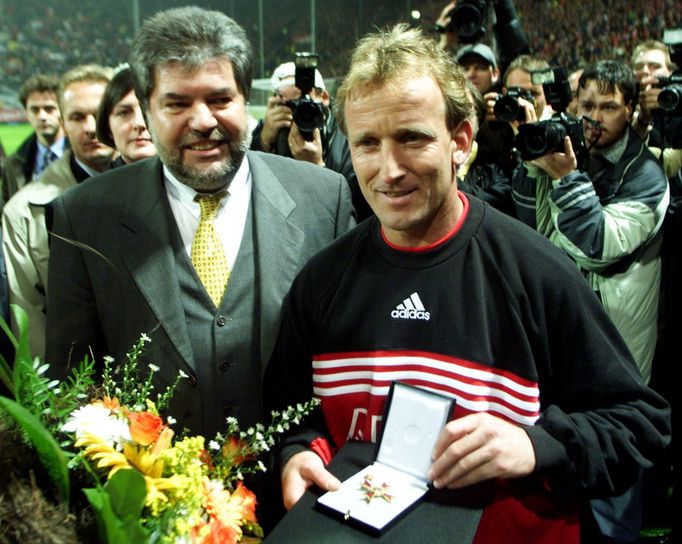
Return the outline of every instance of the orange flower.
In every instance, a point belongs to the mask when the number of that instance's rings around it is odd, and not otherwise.
[[[241,526],[244,521],[256,522],[255,508],[257,499],[254,494],[239,482],[236,490],[232,493],[222,487],[222,484],[205,480],[204,484],[205,496],[205,508],[209,515],[209,534],[201,543],[209,543],[218,542],[231,543],[241,540],[242,532]]]
[[[144,446],[154,443],[158,439],[160,434],[166,427],[160,417],[149,412],[129,412],[127,415],[130,421],[129,429],[132,440]]]
[[[253,458],[253,454],[247,453],[247,443],[231,435],[228,440],[225,441],[222,451],[223,457],[234,465],[241,465],[245,460],[249,460]]]

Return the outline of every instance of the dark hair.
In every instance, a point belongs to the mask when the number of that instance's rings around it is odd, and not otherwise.
[[[115,106],[129,93],[133,90],[133,77],[130,68],[126,67],[117,72],[107,85],[97,113],[96,129],[97,137],[100,141],[112,148],[116,148],[109,124],[109,118]]]
[[[598,90],[602,94],[609,93],[613,94],[617,88],[623,95],[625,105],[635,105],[638,100],[639,88],[634,74],[631,68],[623,62],[611,60],[602,60],[587,66],[584,70],[579,80],[579,89],[585,89],[588,81],[596,81]]]
[[[226,58],[231,62],[237,86],[248,102],[250,95],[253,66],[251,46],[243,29],[232,19],[222,13],[191,6],[163,11],[146,20],[133,42],[129,63],[133,73],[135,91],[143,110],[147,110],[150,96],[155,82],[155,71],[157,67],[173,62],[178,62],[191,69],[199,67],[208,61],[218,58]]]
[[[19,97],[20,101],[24,108],[26,108],[29,95],[33,93],[50,93],[57,97],[57,93],[59,80],[55,75],[49,75],[37,74],[26,80],[20,89]]]

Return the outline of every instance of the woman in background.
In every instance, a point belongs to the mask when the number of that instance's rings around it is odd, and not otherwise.
[[[97,136],[99,140],[117,150],[117,157],[112,163],[112,168],[156,155],[156,151],[142,114],[140,106],[133,89],[133,82],[131,70],[126,66],[116,73],[107,86],[97,116]]]

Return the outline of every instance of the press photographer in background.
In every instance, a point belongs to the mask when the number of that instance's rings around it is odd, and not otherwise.
[[[523,128],[517,137],[517,147],[521,147],[524,164],[512,181],[513,195],[519,218],[549,238],[576,262],[630,349],[645,381],[649,382],[656,343],[659,291],[661,278],[660,231],[669,201],[668,183],[659,163],[630,126],[631,117],[637,102],[637,83],[631,68],[617,61],[600,61],[584,69],[578,85],[578,113],[582,115],[585,151],[590,157],[583,165],[579,164],[577,149],[583,145],[579,135],[566,129],[559,147],[547,145],[541,157],[543,138],[546,144],[551,131],[560,131],[561,119],[555,119],[537,127]],[[593,502],[593,512],[600,532],[606,537],[625,542],[638,541],[641,522],[642,502],[640,481],[622,496]],[[566,123],[575,128],[575,121],[566,117]],[[569,89],[564,108],[571,101]]]
[[[283,63],[276,68],[271,77],[273,96],[269,98],[265,115],[252,132],[251,149],[280,155],[312,163],[339,173],[346,178],[351,189],[353,202],[359,222],[372,213],[360,191],[351,161],[347,140],[337,126],[330,97],[321,74],[317,68],[317,56],[309,53],[296,53],[296,62]]]
[[[682,29],[665,30],[664,43],[656,40],[647,40],[636,47],[632,55],[632,66],[640,86],[640,94],[638,106],[633,119],[633,128],[646,140],[649,145],[658,148],[682,148],[682,72],[676,70],[682,63]]]

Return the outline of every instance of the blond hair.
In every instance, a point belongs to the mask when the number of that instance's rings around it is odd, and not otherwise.
[[[446,112],[446,125],[449,130],[454,130],[463,120],[472,117],[472,105],[466,93],[466,79],[461,69],[450,56],[441,50],[435,41],[424,36],[420,30],[409,28],[405,23],[396,25],[390,29],[370,34],[360,40],[352,55],[349,71],[337,93],[335,111],[339,127],[346,133],[344,108],[347,101],[388,84],[399,85],[419,77],[430,77],[435,81],[443,94]]]
[[[101,83],[106,86],[109,82],[113,74],[113,69],[97,65],[92,64],[90,65],[81,65],[73,68],[62,75],[59,81],[58,90],[58,99],[60,110],[64,110],[62,102],[65,91],[70,85],[80,82],[93,83]]]

